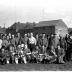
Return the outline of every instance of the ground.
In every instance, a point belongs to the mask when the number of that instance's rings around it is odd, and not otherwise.
[[[67,70],[71,71],[72,69],[72,62],[68,62],[64,64],[33,64],[35,63],[28,64],[24,65],[26,64],[17,64],[19,65],[14,64],[4,65],[0,65],[0,71],[10,71],[8,70],[13,71],[49,71],[47,70],[52,71],[57,71],[55,70],[59,71],[57,70],[62,71],[69,71]]]

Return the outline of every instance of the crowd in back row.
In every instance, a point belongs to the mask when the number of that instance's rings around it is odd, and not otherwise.
[[[20,61],[20,63],[25,62],[23,63],[32,62],[41,63],[41,62],[45,63],[43,62],[54,63],[52,62],[59,63],[66,63],[64,62],[72,60],[72,56],[71,58],[72,54],[72,36],[68,35],[68,34],[64,37],[63,37],[59,35],[59,36],[55,34],[49,35],[51,36],[47,36],[44,34],[36,34],[35,38],[33,35],[33,33],[24,34],[24,37],[21,36],[20,33],[15,34],[17,35],[12,35],[10,32],[7,36],[7,34],[1,34],[0,37],[0,63],[14,63],[18,64]]]

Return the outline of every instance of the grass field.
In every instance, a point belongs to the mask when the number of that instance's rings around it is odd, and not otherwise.
[[[15,65],[17,64],[12,64],[6,65],[8,64],[4,65],[0,65],[0,71],[10,71],[8,70],[13,71],[49,71],[47,70],[52,71],[69,71],[67,70],[71,71],[72,69],[72,62],[68,62],[64,64],[33,64],[35,63],[28,64],[24,65],[26,64],[21,64]]]

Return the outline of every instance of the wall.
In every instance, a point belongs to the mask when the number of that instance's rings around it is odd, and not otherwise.
[[[61,36],[65,37],[65,36],[68,32],[68,28],[63,26],[55,26],[55,32],[57,35],[61,35]]]
[[[42,34],[40,33],[45,33],[46,35],[50,35],[55,33],[55,26],[44,26],[42,27],[35,27],[33,31],[35,33]]]

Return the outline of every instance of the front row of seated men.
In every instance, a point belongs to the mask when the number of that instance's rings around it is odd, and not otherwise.
[[[14,64],[24,63],[25,64],[33,62],[38,63],[46,63],[44,62],[49,63],[65,63],[63,59],[65,55],[64,50],[65,49],[61,48],[60,47],[58,44],[56,50],[51,49],[51,50],[44,53],[41,53],[37,45],[35,49],[35,50],[31,52],[27,45],[22,44],[17,46],[16,49],[11,43],[11,46],[10,44],[8,48],[6,48],[2,46],[2,48],[0,50],[0,63],[3,64],[8,64],[13,63],[11,64],[16,63]]]

